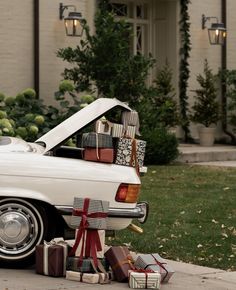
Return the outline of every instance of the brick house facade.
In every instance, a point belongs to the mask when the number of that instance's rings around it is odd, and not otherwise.
[[[56,57],[56,52],[58,48],[78,45],[78,38],[65,36],[64,22],[59,19],[59,4],[63,0],[10,0],[0,0],[1,15],[0,20],[0,35],[1,39],[0,52],[1,63],[0,68],[0,91],[8,95],[14,95],[25,88],[38,86],[39,95],[49,103],[53,103],[53,94],[57,89],[65,64],[62,60]],[[151,52],[156,59],[160,68],[167,60],[174,72],[173,81],[178,96],[179,64],[179,32],[178,28],[180,8],[180,0],[112,0],[112,2],[122,9],[118,13],[118,17],[126,17],[133,25],[136,37],[133,43],[134,54],[139,50],[143,53]],[[222,0],[192,0],[189,9],[191,28],[191,38],[192,48],[189,61],[190,65],[189,93],[191,105],[193,90],[197,88],[196,75],[202,72],[204,59],[208,60],[210,66],[216,73],[221,66],[221,46],[217,45],[213,46],[209,44],[207,31],[201,29],[201,20],[202,14],[209,16],[215,16],[221,19]],[[226,0],[227,6],[227,66],[230,70],[236,67],[235,49],[236,45],[236,32],[234,28],[236,24],[234,13],[236,6],[235,0]],[[87,21],[91,28],[93,28],[93,19],[97,4],[97,0],[64,0],[63,5],[75,5]],[[38,14],[38,39],[36,39],[35,21]],[[193,136],[197,134],[194,126],[192,126]],[[38,52],[38,59],[34,57]],[[219,127],[218,134],[222,133]],[[37,80],[34,78],[38,72]],[[151,72],[153,77],[155,72]]]

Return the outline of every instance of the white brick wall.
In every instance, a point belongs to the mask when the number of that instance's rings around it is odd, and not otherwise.
[[[49,103],[53,103],[53,97],[54,93],[58,88],[59,81],[63,79],[61,75],[65,67],[69,67],[68,63],[64,62],[56,56],[56,51],[60,48],[70,46],[74,47],[79,44],[80,38],[78,37],[70,37],[66,36],[65,32],[64,21],[59,19],[59,4],[62,0],[55,0],[51,1],[45,0],[41,0],[40,3],[40,96],[45,99]],[[81,12],[83,17],[87,18],[86,5],[86,0],[75,1],[77,0],[68,0],[64,1],[64,5],[76,5],[77,11]],[[64,15],[67,16],[69,10],[66,10]]]
[[[32,29],[33,13],[33,0],[21,0],[23,1],[15,0],[0,0],[0,9],[1,13],[0,18],[0,91],[5,93],[8,95],[14,95],[25,88],[33,86],[33,33]]]
[[[236,52],[235,54],[236,48],[236,15],[235,17],[236,9],[236,1],[234,0],[227,0],[227,61],[228,69],[236,69]]]
[[[202,14],[205,14],[205,16],[215,16],[219,18],[219,21],[221,21],[221,0],[208,0],[202,1],[196,0],[192,0],[189,9],[191,28],[190,32],[191,36],[192,49],[190,53],[190,57],[189,62],[190,66],[190,70],[189,89],[188,94],[190,98],[189,101],[190,109],[193,103],[193,98],[194,94],[193,90],[194,90],[200,87],[196,80],[196,76],[203,71],[204,60],[207,59],[210,67],[213,71],[213,73],[217,73],[219,68],[221,67],[221,45],[212,45],[209,43],[208,34],[207,28],[202,30],[201,26]],[[192,138],[198,138],[198,134],[196,125],[192,124],[191,128]],[[211,27],[211,21],[206,22],[206,27]],[[218,134],[220,134],[220,130],[218,130]],[[236,1],[235,4],[236,7]]]

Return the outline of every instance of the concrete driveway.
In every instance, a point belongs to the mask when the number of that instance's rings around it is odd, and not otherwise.
[[[172,261],[168,261],[176,271],[169,283],[162,285],[161,290],[200,290],[202,289],[207,290],[236,290],[236,272],[227,272],[222,270],[203,267]],[[94,288],[94,290],[101,289],[110,289],[114,290],[123,289],[128,289],[128,283],[118,283],[113,281],[108,285],[98,285],[81,283],[79,282],[69,281],[63,278],[54,278],[35,274],[35,270],[33,269],[20,269],[14,270],[4,269],[0,269],[0,290],[66,290],[83,289],[85,290]]]

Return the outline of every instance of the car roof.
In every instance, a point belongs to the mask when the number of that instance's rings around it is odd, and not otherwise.
[[[97,119],[98,119],[113,108],[118,107],[122,108],[123,110],[127,110],[131,111],[131,108],[127,104],[120,101],[114,98],[113,99],[105,98],[99,98],[76,113],[55,127],[35,141],[35,142],[40,144],[44,146],[45,148],[44,154],[60,144],[67,139],[86,126]]]

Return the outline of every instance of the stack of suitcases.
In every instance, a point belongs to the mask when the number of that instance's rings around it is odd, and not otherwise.
[[[109,163],[114,163],[119,165],[130,166],[135,167],[137,170],[143,166],[145,154],[146,142],[142,140],[136,139],[135,137],[140,135],[139,130],[139,119],[137,111],[124,111],[121,116],[121,124],[113,123],[105,119],[101,119],[96,122],[96,128],[95,132],[84,133],[82,137],[83,157],[84,160],[91,161]]]

